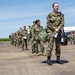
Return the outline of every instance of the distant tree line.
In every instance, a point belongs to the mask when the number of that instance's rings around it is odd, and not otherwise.
[[[8,38],[0,38],[0,42],[6,42],[11,40]]]

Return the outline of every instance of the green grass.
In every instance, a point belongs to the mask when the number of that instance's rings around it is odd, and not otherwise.
[[[8,38],[0,38],[0,42],[7,42],[11,40]]]

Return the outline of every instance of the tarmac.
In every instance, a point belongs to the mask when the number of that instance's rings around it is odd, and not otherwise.
[[[23,50],[20,48],[15,47],[10,44],[10,42],[0,42],[0,75],[75,75],[75,45],[70,45],[70,44],[66,46],[61,46],[61,59],[64,63],[63,65],[56,63],[55,48],[53,50],[52,55],[52,59],[51,57],[53,64],[52,66],[48,65],[47,64],[47,60],[46,62],[47,57],[45,56],[41,56],[41,52],[40,51],[40,56],[35,56],[35,54],[32,54],[31,51],[31,45],[29,44],[28,50],[21,51]],[[49,44],[45,44],[45,50],[47,49],[47,45]]]

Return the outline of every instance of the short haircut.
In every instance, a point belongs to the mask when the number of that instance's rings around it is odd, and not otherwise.
[[[32,22],[35,23],[35,21]]]
[[[24,27],[26,27],[25,25]]]
[[[38,18],[35,22],[36,25],[40,20]]]
[[[52,6],[53,8],[55,4],[59,4],[56,2],[52,4]]]

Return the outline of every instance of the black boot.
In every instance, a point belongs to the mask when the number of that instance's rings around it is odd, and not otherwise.
[[[47,63],[48,65],[52,65],[52,63],[50,57],[47,57]]]
[[[57,56],[57,63],[62,64],[64,63],[60,60],[60,56]]]
[[[22,47],[22,50],[24,50],[24,47]]]
[[[35,53],[35,50],[32,49],[32,53]]]
[[[28,45],[26,43],[26,50],[28,50]]]

